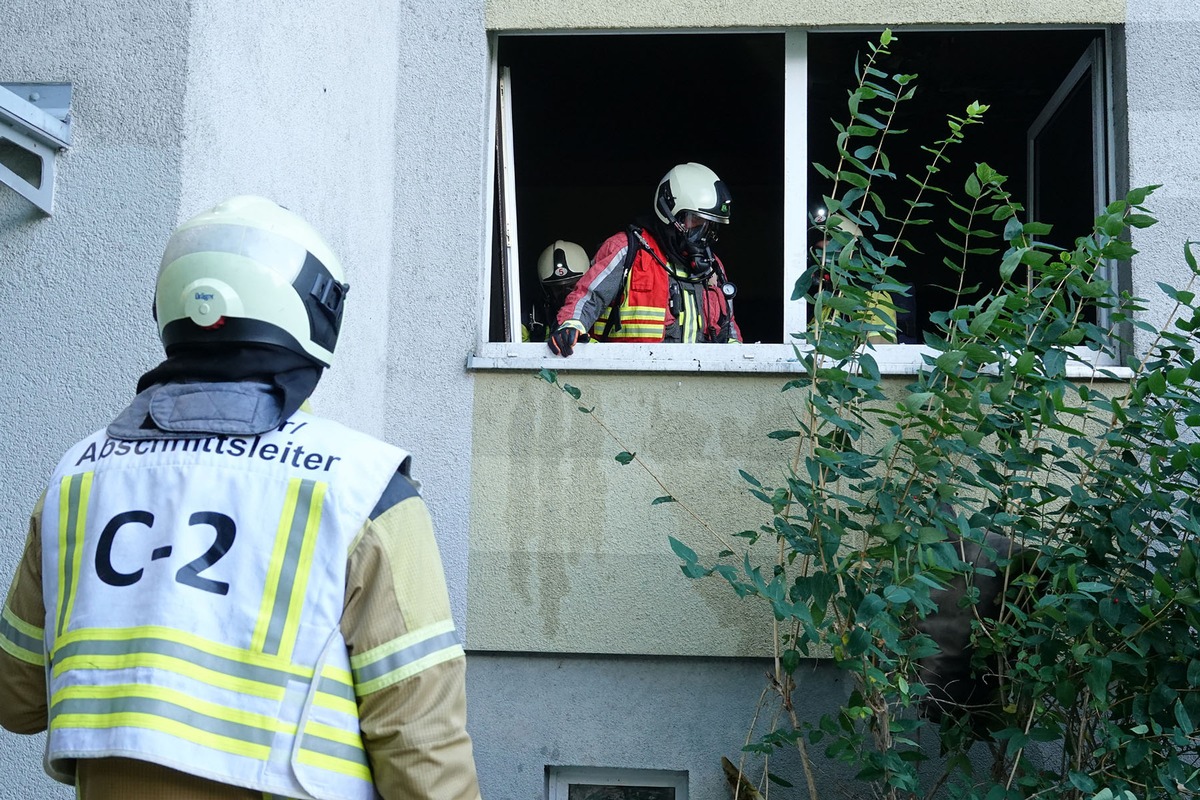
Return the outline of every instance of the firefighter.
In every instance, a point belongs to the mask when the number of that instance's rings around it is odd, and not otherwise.
[[[478,800],[471,741],[465,731],[464,654],[454,629],[437,545],[406,451],[305,411],[305,402],[334,356],[348,287],[338,260],[314,229],[298,216],[264,198],[239,195],[185,222],[169,238],[158,273],[154,310],[167,359],[141,378],[131,404],[104,428],[76,444],[62,458],[32,516],[26,546],[0,620],[0,724],[19,734],[48,729],[45,769],[84,799],[136,797],[219,800],[261,798]]]
[[[576,243],[559,239],[544,248],[538,258],[537,269],[541,294],[537,302],[531,305],[530,310],[522,325],[522,341],[545,342],[556,325],[556,316],[566,297],[589,267],[589,259],[583,247]]]
[[[720,227],[730,222],[730,192],[713,171],[700,163],[690,162],[674,166],[660,181],[654,193],[653,215],[606,240],[599,248],[586,274],[579,280],[558,313],[558,325],[547,343],[553,353],[569,357],[582,336],[602,341],[639,342],[741,342],[741,336],[733,315],[734,284],[727,279],[724,266],[712,249]]]

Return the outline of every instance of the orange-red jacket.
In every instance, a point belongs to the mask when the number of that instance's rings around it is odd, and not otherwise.
[[[670,263],[665,253],[647,230],[641,233],[654,254],[624,233],[616,234],[604,242],[598,250],[589,269],[576,285],[558,313],[558,322],[577,320],[594,338],[603,341],[644,342],[718,342],[741,341],[739,328],[729,315],[729,307],[715,278],[703,284],[690,283],[668,274],[655,257],[677,270],[676,275],[682,278],[688,275]],[[637,249],[628,273],[623,270],[630,241]],[[619,310],[618,324],[608,325],[614,309]]]

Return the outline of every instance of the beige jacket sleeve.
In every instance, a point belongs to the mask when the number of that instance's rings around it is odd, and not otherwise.
[[[24,734],[38,733],[46,729],[48,722],[45,671],[44,632],[45,611],[42,597],[40,527],[42,502],[40,498],[31,517],[25,548],[0,615],[0,726],[15,733]]]
[[[443,569],[427,508],[415,491],[409,488],[404,497],[367,523],[350,556],[342,631],[349,648],[359,702],[360,724],[378,792],[387,800],[478,800],[479,793],[471,741],[466,731],[465,657],[454,628]]]

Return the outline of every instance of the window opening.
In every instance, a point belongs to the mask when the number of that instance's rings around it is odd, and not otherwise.
[[[586,767],[547,767],[547,800],[688,800],[688,774],[682,771]]]
[[[1055,225],[1050,240],[1068,246],[1090,229],[1107,187],[1105,158],[1092,154],[1096,131],[1105,131],[1104,103],[1094,103],[1086,86],[1072,95],[1059,87],[1077,69],[1082,54],[1100,52],[1103,32],[1095,30],[987,31],[899,32],[897,45],[882,67],[887,73],[917,73],[918,91],[913,101],[905,104],[893,125],[910,131],[895,141],[890,158],[895,168],[914,173],[929,160],[918,148],[946,135],[946,111],[962,115],[968,103],[977,100],[990,106],[981,125],[970,127],[964,142],[950,151],[951,165],[943,169],[943,186],[960,187],[978,162],[985,161],[1008,178],[1007,189],[1026,206],[1025,216]],[[809,151],[812,160],[833,167],[836,155],[830,118],[845,120],[846,77],[865,41],[862,33],[834,33],[808,36],[809,92]],[[948,254],[935,237],[948,226],[936,224],[906,231],[919,253],[902,253],[906,267],[899,279],[912,285],[912,293],[898,319],[898,343],[920,343],[932,312],[951,309],[959,276],[941,261]],[[968,260],[965,286],[978,288],[962,300],[969,303],[1000,286],[994,256]],[[1042,168],[1034,169],[1029,133],[1042,115],[1058,123],[1042,122]],[[897,213],[912,184],[901,178],[891,195],[890,213]],[[811,207],[818,207],[825,182],[813,169],[809,172]],[[952,211],[942,198],[930,198],[936,207],[928,210],[934,220],[946,220]],[[1048,105],[1059,95],[1068,99],[1047,112]]]
[[[654,187],[670,166],[694,160],[711,167],[732,191],[732,218],[715,248],[737,288],[736,315],[746,343],[791,344],[790,333],[806,325],[804,305],[790,302],[792,276],[801,274],[817,237],[809,223],[826,187],[811,163],[835,164],[835,132],[830,121],[846,119],[846,96],[858,55],[871,33],[798,30],[762,33],[651,33],[503,35],[495,40],[498,109],[488,342],[519,342],[522,309],[540,297],[536,258],[547,245],[560,239],[579,243],[591,257],[601,242],[651,210]],[[1007,189],[1026,205],[1026,215],[1055,225],[1051,240],[1068,246],[1085,231],[1111,194],[1111,121],[1107,117],[1104,29],[984,29],[898,32],[900,41],[883,67],[889,73],[918,73],[918,92],[894,123],[911,131],[893,142],[892,163],[910,172],[923,170],[928,158],[921,148],[946,135],[946,112],[961,114],[973,100],[990,104],[982,126],[973,126],[946,169],[945,184],[959,187],[980,160],[1008,176]],[[906,253],[903,277],[913,288],[900,319],[896,344],[921,344],[932,312],[951,308],[959,275],[941,262],[947,252],[935,235],[947,226],[933,225],[907,231],[919,253]],[[967,303],[999,286],[995,259],[978,256],[967,264]],[[720,352],[730,362],[762,355],[762,364],[792,360],[791,347]],[[881,362],[918,364],[917,351],[897,348]],[[901,177],[891,188],[897,213],[911,185]],[[508,348],[500,358],[549,358],[546,352]],[[929,213],[945,221],[951,208],[943,201]],[[672,360],[665,347],[656,349],[653,358]]]
[[[782,342],[783,158],[783,33],[775,34],[657,34],[506,36],[498,39],[499,66],[511,72],[515,218],[520,234],[519,293],[526,301],[539,295],[535,260],[545,246],[559,239],[577,242],[591,257],[604,239],[623,230],[640,215],[651,213],[655,187],[664,174],[678,163],[697,161],[711,168],[729,187],[733,197],[731,221],[715,248],[737,286],[737,313],[745,341]],[[504,312],[493,295],[492,317]]]

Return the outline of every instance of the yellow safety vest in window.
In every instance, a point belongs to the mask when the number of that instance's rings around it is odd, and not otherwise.
[[[300,411],[277,430],[260,436],[115,442],[101,431],[73,447],[59,463],[46,496],[43,521],[43,568],[50,703],[47,769],[56,778],[73,783],[74,759],[113,756],[140,758],[216,781],[290,798],[366,800],[377,796],[359,730],[354,679],[340,627],[349,547],[407,453],[335,423]]]

